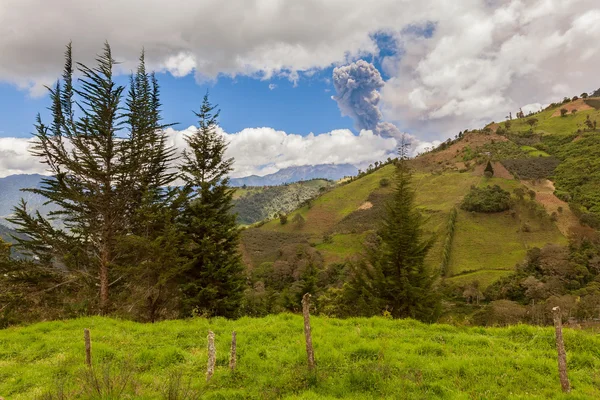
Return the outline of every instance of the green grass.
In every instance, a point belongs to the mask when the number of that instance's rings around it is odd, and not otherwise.
[[[56,389],[58,381],[64,381],[67,392],[80,393],[87,386],[80,380],[84,370],[83,327],[91,328],[94,368],[99,371],[109,361],[116,365],[128,360],[132,379],[122,398],[139,399],[163,399],[160,393],[175,370],[179,371],[198,397],[205,399],[543,399],[592,399],[600,397],[600,337],[587,332],[565,329],[564,333],[572,393],[566,396],[561,393],[558,377],[553,329],[520,325],[507,328],[474,328],[422,324],[412,320],[312,318],[317,371],[314,375],[307,372],[301,316],[282,314],[259,319],[243,318],[236,321],[220,319],[199,319],[142,324],[95,317],[61,322],[48,322],[0,331],[0,395],[11,400],[31,400]],[[209,329],[216,333],[217,365],[213,379],[207,384],[204,377],[207,359],[206,336]],[[237,330],[238,366],[235,376],[227,370],[231,330]]]
[[[368,198],[371,193],[380,187],[380,179],[393,177],[394,171],[394,165],[389,165],[350,183],[342,185],[322,195],[315,199],[310,207],[305,206],[289,214],[288,220],[292,220],[296,213],[300,213],[305,218],[306,223],[302,231],[306,233],[311,233],[320,235],[332,229],[334,225],[346,216],[359,208]],[[264,225],[261,229],[270,230],[280,232],[295,232],[295,227],[291,224],[281,225],[278,220],[273,220]]]
[[[516,264],[524,259],[528,249],[534,247],[542,247],[548,243],[566,244],[566,240],[557,227],[549,222],[543,222],[530,216],[527,211],[518,208],[516,216],[511,216],[509,212],[488,214],[472,213],[460,210],[457,219],[452,255],[449,268],[451,275],[483,270],[495,271],[500,270],[513,270]],[[520,228],[524,222],[531,226],[531,232],[521,232]]]
[[[455,276],[447,279],[448,282],[453,283],[457,285],[465,285],[475,281],[478,281],[482,290],[486,288],[491,284],[497,280],[503,277],[510,275],[513,271],[499,270],[481,270],[473,272]]]
[[[551,156],[547,153],[543,151],[537,149],[531,146],[520,146],[521,150],[525,151],[530,157],[548,157]]]
[[[332,242],[330,243],[321,243],[316,246],[316,249],[320,251],[323,255],[326,263],[337,262],[341,262],[352,256],[360,253],[363,249],[363,243],[365,238],[365,234],[337,234],[331,236]]]
[[[581,128],[588,115],[592,120],[596,119],[600,119],[600,110],[587,110],[579,111],[575,114],[568,113],[565,117],[551,115],[557,110],[564,107],[569,109],[569,104],[565,105],[561,105],[555,108],[541,112],[531,117],[527,117],[520,119],[513,119],[511,122],[511,131],[524,133],[530,131],[532,127],[526,122],[530,118],[534,118],[538,119],[538,123],[533,130],[538,133],[562,135],[575,133],[580,126]]]

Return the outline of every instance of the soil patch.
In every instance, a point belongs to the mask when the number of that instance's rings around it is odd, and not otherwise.
[[[564,108],[568,110],[568,114],[572,113],[573,110],[581,111],[586,110],[593,110],[594,108],[587,104],[584,100],[585,99],[578,99],[578,100],[568,103],[562,105],[554,111],[554,112],[551,117],[560,117],[561,115],[561,109]]]

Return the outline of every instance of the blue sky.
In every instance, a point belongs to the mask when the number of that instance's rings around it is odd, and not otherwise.
[[[148,7],[139,8],[139,1],[14,0],[0,3],[0,175],[40,171],[39,165],[30,157],[28,141],[37,112],[46,110],[47,99],[29,97],[61,73],[64,47],[72,39],[75,59],[90,64],[106,40],[112,47],[114,56],[127,68],[135,68],[140,50],[145,48],[147,62],[161,72],[165,122],[179,122],[171,136],[176,145],[185,145],[183,130],[196,122],[192,111],[198,107],[207,88],[222,110],[221,125],[231,142],[230,153],[236,160],[236,173],[270,173],[287,166],[326,163],[368,164],[384,157],[395,148],[383,133],[390,123],[410,134],[415,154],[466,129],[480,128],[518,110],[539,110],[542,105],[598,88],[597,67],[600,63],[600,6],[597,0],[533,0],[524,8],[521,0],[421,1],[376,0],[312,1],[265,1],[231,0],[232,7],[223,8],[221,0],[146,0]],[[374,65],[381,75],[367,96],[340,96],[340,106],[357,120],[366,115],[378,117],[374,137],[370,128],[358,133],[351,118],[341,116],[331,82],[333,66],[350,66],[361,58]],[[209,83],[197,85],[194,75],[215,78]],[[372,113],[348,108],[362,101]],[[286,77],[300,75],[296,86]],[[355,82],[346,79],[346,94]],[[310,78],[304,71],[318,71]],[[262,81],[256,76],[274,77]]]
[[[324,133],[335,129],[352,128],[353,122],[349,117],[342,117],[335,101],[331,99],[333,88],[330,79],[333,68],[329,68],[309,77],[301,77],[296,86],[286,78],[277,78],[266,80],[240,76],[233,79],[222,76],[213,81],[198,84],[192,74],[178,79],[167,73],[157,74],[161,88],[165,122],[178,124],[175,128],[184,129],[196,123],[196,118],[192,111],[198,108],[204,94],[208,89],[211,102],[218,104],[221,111],[220,123],[224,130],[231,133],[237,132],[245,128],[260,127],[267,127],[303,135],[310,133]],[[47,115],[48,97],[34,98],[26,91],[9,84],[0,84],[0,137],[29,137],[32,131],[36,113]],[[119,77],[118,81],[123,84],[127,84],[126,77]],[[274,89],[270,90],[269,85],[275,85]]]

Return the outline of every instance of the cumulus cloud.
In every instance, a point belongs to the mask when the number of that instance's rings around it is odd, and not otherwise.
[[[381,90],[385,115],[399,122],[400,127],[432,136],[451,135],[466,128],[479,127],[490,121],[503,119],[510,112],[514,113],[521,107],[538,111],[538,105],[547,104],[592,89],[600,84],[595,78],[595,71],[600,60],[600,51],[596,45],[600,32],[600,4],[592,0],[561,1],[557,0],[534,0],[470,1],[439,4],[439,10],[447,13],[447,18],[432,18],[436,23],[432,37],[401,36],[402,53],[386,58],[383,63],[386,72],[392,77]]]
[[[227,133],[220,129],[219,131],[229,143],[226,156],[235,158],[233,177],[242,177],[255,174],[264,175],[276,172],[280,169],[293,166],[324,164],[342,164],[347,163],[363,167],[375,161],[383,160],[395,154],[397,143],[395,139],[378,136],[371,131],[361,131],[357,136],[347,129],[337,130],[326,133],[303,136],[264,127],[262,128],[248,128],[236,133]],[[45,173],[43,165],[29,153],[30,140],[15,138],[0,138],[0,177],[13,174],[32,173]],[[181,152],[186,148],[185,138],[197,129],[192,126],[183,130],[167,129],[169,145],[174,146]]]
[[[40,163],[36,158],[30,155],[29,150],[32,142],[28,139],[7,137],[1,138],[0,136],[0,178],[10,175],[17,174],[27,174],[38,173],[42,174],[45,170],[44,165]]]
[[[347,163],[362,167],[376,161],[395,155],[397,144],[396,138],[385,138],[375,134],[371,131],[363,130],[357,135],[346,129],[342,129],[320,134],[311,134],[303,136],[265,127],[261,128],[248,128],[236,133],[227,133],[219,130],[229,143],[226,155],[235,158],[235,169],[231,177],[242,177],[250,175],[264,175],[276,172],[280,169],[295,166],[325,164],[342,164]],[[179,131],[169,128],[167,132],[172,145],[181,150],[186,147],[185,138],[197,129],[192,126],[184,130]]]
[[[272,83],[268,85],[269,90],[274,90],[277,86],[278,85]]]
[[[135,65],[140,48],[144,47],[150,67],[179,76],[194,73],[199,80],[216,78],[219,74],[234,76],[240,74],[265,79],[278,75],[299,83],[302,77],[324,68],[343,65],[365,56],[380,57],[376,37],[383,34],[393,38],[384,45],[387,56],[380,60],[388,79],[380,91],[379,104],[384,120],[427,140],[437,139],[502,118],[525,104],[547,103],[597,88],[600,84],[595,78],[600,56],[597,40],[600,35],[600,5],[597,0],[431,0],[417,1],[378,0],[375,4],[361,0],[304,0],[300,2],[252,0],[231,0],[225,8],[221,0],[157,0],[89,1],[63,0],[3,0],[0,4],[0,81],[13,83],[35,95],[61,73],[63,46],[70,40],[74,40],[74,54],[79,61],[90,63],[105,39],[111,43],[122,72],[129,72]]]

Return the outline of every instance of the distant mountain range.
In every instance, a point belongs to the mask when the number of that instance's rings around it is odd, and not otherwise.
[[[50,211],[53,207],[44,205],[45,199],[42,197],[33,193],[20,191],[26,188],[38,188],[40,187],[43,176],[38,174],[23,174],[19,175],[11,175],[0,179],[0,223],[5,223],[5,219],[13,213],[13,208],[23,199],[27,202],[28,208],[32,210],[38,210],[44,213]]]
[[[241,178],[235,178],[231,180],[231,185],[236,187],[249,186],[274,186],[319,178],[333,180],[338,180],[345,176],[356,175],[358,170],[355,166],[348,164],[323,164],[323,165],[291,167],[285,168],[275,173],[260,177],[255,175]],[[40,187],[43,176],[38,174],[11,175],[0,179],[0,224],[9,225],[6,220],[12,213],[14,208],[22,198],[26,201],[30,210],[38,210],[43,213],[50,211],[52,206],[44,205],[45,199],[36,194],[20,191],[25,188],[36,188]]]
[[[275,173],[263,176],[252,175],[247,177],[231,179],[231,185],[236,187],[247,186],[274,186],[283,184],[309,180],[318,178],[332,180],[337,180],[347,176],[353,176],[358,174],[358,168],[350,164],[323,164],[321,165],[310,165],[290,167],[282,169]]]

